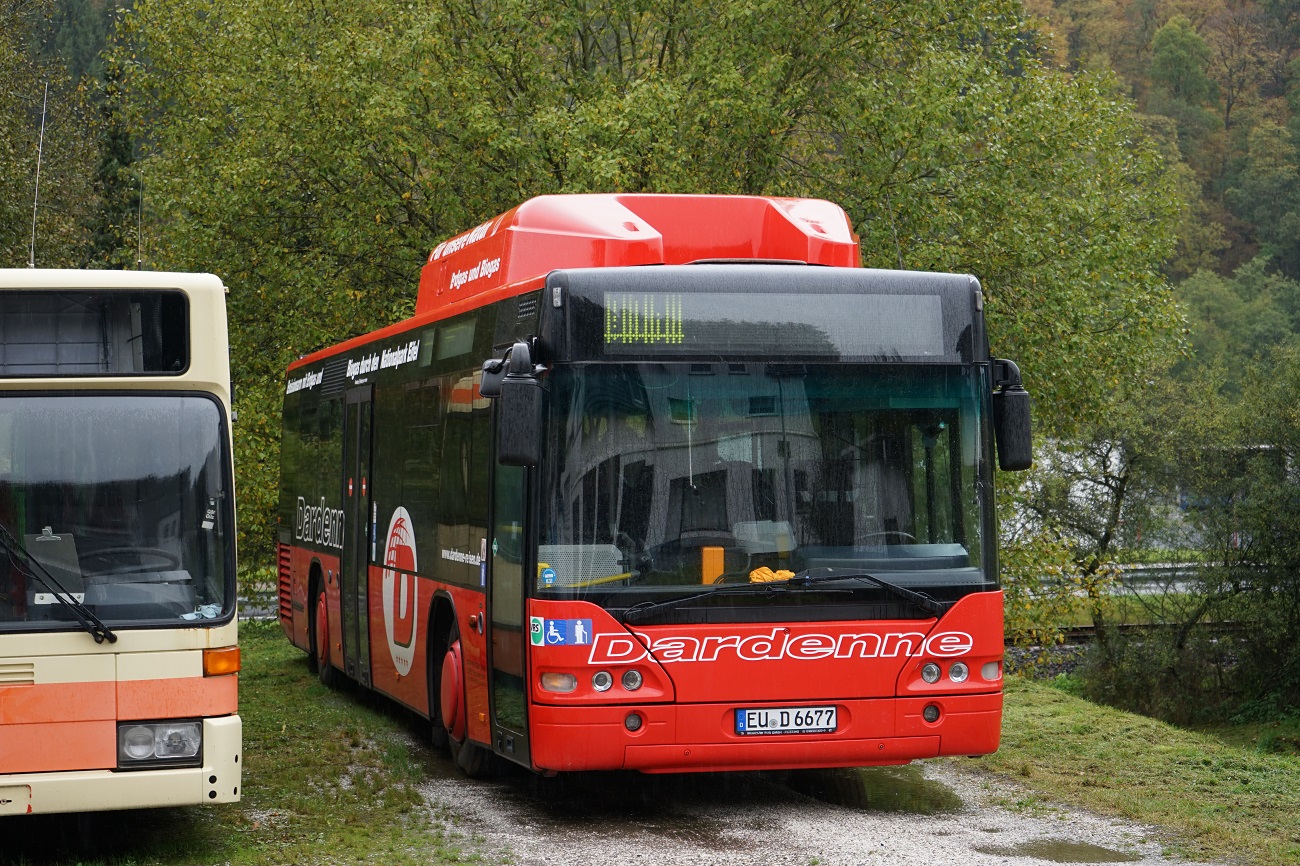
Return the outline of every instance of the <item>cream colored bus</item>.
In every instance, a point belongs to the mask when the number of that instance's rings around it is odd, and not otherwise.
[[[236,616],[235,539],[225,287],[215,275],[148,272],[0,269],[0,815],[76,812],[238,801],[241,792],[242,730],[237,703],[239,657]]]

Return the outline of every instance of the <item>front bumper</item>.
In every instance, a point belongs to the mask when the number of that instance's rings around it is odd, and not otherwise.
[[[203,720],[203,765],[199,767],[124,771],[94,770],[0,775],[0,816],[112,810],[234,802],[239,800],[242,774],[242,721],[238,715]]]
[[[916,759],[948,755],[983,755],[997,750],[1000,735],[1003,696],[1000,692],[985,694],[788,703],[748,702],[747,706],[773,707],[836,704],[840,723],[834,734],[743,736],[734,733],[734,714],[737,704],[637,705],[588,707],[532,705],[530,749],[534,767],[541,771],[636,770],[648,773],[816,768],[902,764]],[[628,732],[623,720],[634,711],[645,719],[639,731]],[[940,707],[940,718],[931,724],[921,714],[930,703]]]

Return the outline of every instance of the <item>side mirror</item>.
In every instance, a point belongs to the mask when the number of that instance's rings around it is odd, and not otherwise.
[[[542,416],[542,387],[536,378],[530,376],[515,378],[507,377],[503,382],[498,411],[498,435],[497,439],[498,461],[502,466],[536,466],[540,460]]]
[[[485,362],[479,392],[481,396],[499,400],[497,416],[497,460],[502,466],[535,466],[540,461],[542,418],[542,387],[537,377],[543,368],[533,366],[528,344],[521,341],[515,343],[502,359],[493,359]]]
[[[992,393],[992,417],[998,456],[999,468],[1003,471],[1016,471],[1030,469],[1033,460],[1030,403],[1030,395],[1023,386],[1018,368],[1011,360],[995,359],[993,363],[994,386],[999,388]]]

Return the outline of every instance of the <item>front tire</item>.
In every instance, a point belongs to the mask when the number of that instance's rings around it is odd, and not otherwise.
[[[467,731],[467,720],[468,716],[464,683],[462,653],[458,631],[453,625],[441,663],[440,694],[440,715],[451,758],[456,765],[467,777],[477,779],[490,776],[493,768],[492,753],[470,740]]]

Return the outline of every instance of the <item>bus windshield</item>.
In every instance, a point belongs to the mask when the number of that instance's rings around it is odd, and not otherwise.
[[[777,581],[815,568],[864,572],[948,601],[995,585],[982,563],[983,516],[978,483],[985,464],[979,367],[960,366],[756,363],[647,363],[558,365],[550,372],[546,453],[555,457],[544,465],[536,595],[555,598],[581,598],[614,607],[717,586]]]
[[[229,621],[234,605],[233,533],[224,426],[220,405],[213,398],[185,395],[32,395],[11,393],[0,397],[0,523],[6,529],[4,551],[0,558],[0,629],[78,629],[74,614],[55,594],[64,591],[108,625],[157,624],[191,625]]]

